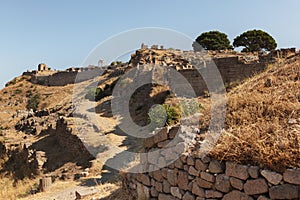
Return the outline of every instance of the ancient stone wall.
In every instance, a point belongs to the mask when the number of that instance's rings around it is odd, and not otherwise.
[[[32,75],[32,79],[30,80],[34,83],[37,83],[42,85],[53,86],[63,86],[68,84],[72,84],[88,80],[96,77],[102,74],[102,73],[101,69],[95,68],[97,69],[93,69],[84,71],[57,71],[57,72],[50,75],[45,75],[37,73]]]
[[[179,200],[177,199],[190,200],[221,199],[228,200],[236,200],[241,199],[248,200],[257,199],[261,200],[276,199],[291,199],[298,200],[300,197],[300,169],[288,169],[281,173],[262,168],[258,166],[242,165],[227,161],[218,161],[206,156],[200,158],[197,154],[187,153],[182,153],[176,161],[158,170],[146,173],[134,174],[125,174],[124,184],[131,193],[136,195],[138,199]],[[159,134],[145,140],[145,147],[153,150],[161,148],[173,139],[179,127],[174,127],[170,129],[160,130]],[[159,155],[154,159],[147,159],[147,164],[149,168],[160,165],[161,160],[169,160],[168,156]]]
[[[257,73],[261,72],[267,67],[266,63],[243,63],[239,61],[238,57],[227,57],[221,58],[214,59],[214,63],[210,63],[217,67],[225,85],[230,83],[235,82],[241,81],[252,76]],[[194,69],[183,69],[178,71],[188,80],[197,95],[201,95],[207,90],[207,83],[213,83],[216,79],[215,73],[212,72],[210,73],[211,68],[208,66],[204,67],[202,64],[198,70]],[[205,77],[206,83],[201,75],[205,75],[210,74],[210,75]]]

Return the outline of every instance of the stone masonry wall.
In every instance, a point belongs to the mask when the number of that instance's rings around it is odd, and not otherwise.
[[[102,74],[102,70],[97,68],[85,71],[78,72],[76,71],[59,71],[50,75],[45,76],[37,74],[32,75],[32,82],[44,85],[51,86],[63,86],[68,84],[72,84],[92,79]]]
[[[136,195],[137,199],[146,200],[144,199],[173,200],[202,200],[209,199],[238,200],[249,200],[256,199],[260,200],[277,199],[291,199],[296,200],[300,199],[300,169],[287,169],[282,173],[272,171],[256,166],[244,165],[238,164],[228,161],[218,161],[206,156],[202,158],[191,153],[184,153],[174,162],[168,166],[152,172],[137,174],[126,174],[124,180],[124,184],[131,193]],[[149,149],[154,149],[161,148],[167,143],[173,139],[179,127],[174,127],[168,130],[158,131],[159,134],[145,140],[145,147]],[[152,165],[159,165],[162,155],[158,158],[149,160],[147,164]],[[169,159],[165,156],[165,160]]]
[[[243,63],[238,60],[238,57],[227,57],[223,58],[214,59],[214,63],[215,63],[218,69],[225,85],[233,82],[240,81],[252,76],[256,73],[263,71],[267,67],[266,63]],[[198,71],[195,69],[187,69],[179,70],[180,73],[186,78],[193,88],[196,94],[197,95],[201,95],[208,90],[206,83],[201,75],[210,70],[209,66],[205,68],[202,65]],[[208,82],[213,83],[216,78],[213,72],[210,77],[206,77]]]

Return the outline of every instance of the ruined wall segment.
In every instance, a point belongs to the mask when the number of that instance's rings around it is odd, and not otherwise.
[[[261,200],[278,199],[287,199],[298,200],[300,197],[300,169],[287,169],[281,172],[277,172],[266,169],[259,166],[238,164],[228,161],[219,161],[207,156],[200,157],[197,153],[188,150],[175,161],[167,166],[155,171],[146,173],[132,174],[129,173],[124,176],[124,184],[126,188],[140,200],[149,199],[156,200],[154,199],[163,200],[167,199],[174,200],[199,200],[212,199],[235,200],[241,199],[248,200],[252,200],[257,199]],[[172,140],[180,127],[176,126],[174,127],[164,128],[156,132],[153,137],[145,139],[145,150],[153,151],[161,148]],[[148,156],[145,163],[151,170],[151,166],[159,166],[162,160],[168,161],[170,155],[165,155],[159,154],[156,160]]]

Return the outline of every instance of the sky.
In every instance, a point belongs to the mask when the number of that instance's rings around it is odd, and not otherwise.
[[[112,0],[42,0],[0,0],[0,23],[1,27],[0,38],[0,89],[8,81],[29,69],[36,69],[38,64],[43,62],[55,69],[63,69],[73,66],[81,66],[84,61],[93,49],[102,42],[117,34],[134,29],[146,27],[154,27],[170,29],[180,32],[194,39],[203,32],[217,30],[226,33],[231,41],[246,30],[259,29],[266,31],[276,39],[279,48],[292,47],[300,48],[300,11],[300,1],[296,0],[281,1],[277,0],[254,0],[250,1],[232,0],[191,0],[187,1],[171,0],[153,0],[149,1],[133,0],[122,1]]]

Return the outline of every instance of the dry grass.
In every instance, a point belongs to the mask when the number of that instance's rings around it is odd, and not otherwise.
[[[14,182],[12,179],[6,178],[1,178],[0,181],[0,189],[1,187],[0,194],[0,199],[10,200],[14,200],[19,198],[22,196],[26,196],[29,192],[36,182],[33,180],[27,180],[19,181],[18,183],[14,184]]]
[[[222,135],[217,145],[210,154],[218,159],[228,160],[232,160],[243,163],[261,164],[266,167],[274,170],[281,171],[287,167],[300,167],[300,146],[299,148],[300,137],[300,58],[280,64],[275,64],[271,66],[263,73],[255,76],[236,88],[228,94],[226,125],[226,133]],[[288,123],[291,119],[297,120],[296,124]]]

